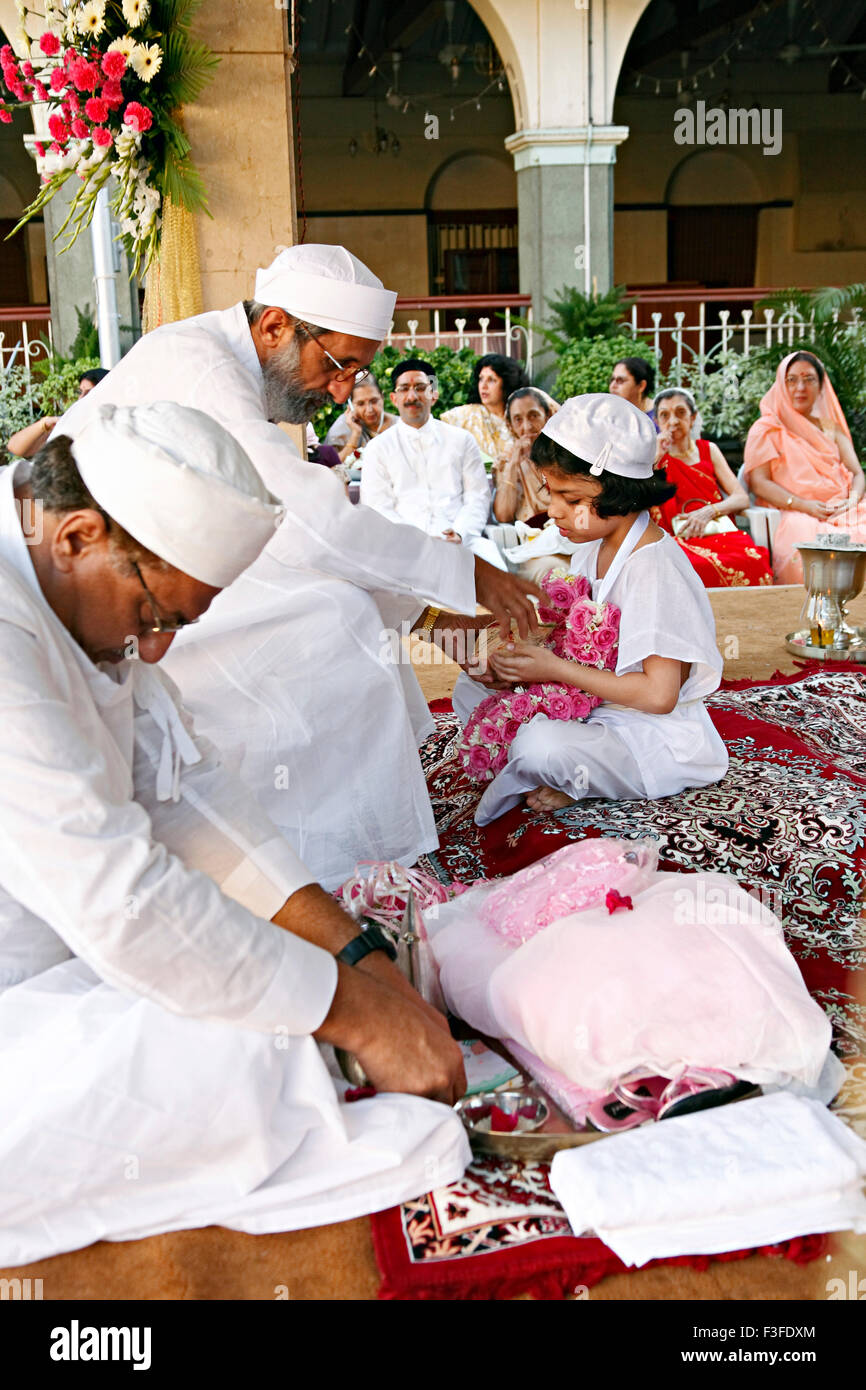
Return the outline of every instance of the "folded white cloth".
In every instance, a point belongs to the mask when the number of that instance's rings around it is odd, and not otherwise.
[[[541,532],[528,527],[524,523],[517,521],[514,528],[521,537],[521,544],[504,550],[505,557],[513,562],[521,562],[527,559],[559,554],[572,555],[579,543],[570,541],[562,535],[555,523],[547,522]]]
[[[638,1266],[656,1258],[753,1248],[812,1233],[845,1230],[866,1232],[866,1143],[817,1102],[779,1093],[653,1124],[555,1155],[552,1165],[550,1183],[576,1234],[592,1229],[626,1264]]]

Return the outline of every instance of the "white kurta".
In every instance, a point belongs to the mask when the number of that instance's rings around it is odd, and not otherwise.
[[[719,687],[723,664],[716,642],[713,615],[706,592],[679,546],[670,536],[633,551],[604,595],[621,610],[616,675],[638,672],[651,654],[687,663],[691,668],[674,709],[669,714],[651,714],[606,702],[593,709],[586,721],[553,721],[540,714],[523,727],[514,742],[509,763],[486,789],[475,816],[484,825],[518,803],[522,794],[541,785],[551,785],[575,799],[595,796],[656,799],[721,780],[728,768],[727,748],[714,728],[703,699]],[[600,540],[578,546],[571,559],[571,571],[590,579],[593,598],[598,598],[603,581],[596,576]],[[454,707],[464,720],[489,691],[460,675],[454,697]]]
[[[172,686],[156,668],[136,662],[102,670],[91,663],[44,601],[18,522],[10,467],[0,481],[0,1111],[0,1266],[23,1264],[92,1242],[215,1223],[253,1232],[292,1229],[376,1210],[430,1185],[431,1160],[456,1177],[466,1157],[461,1127],[447,1107],[397,1094],[347,1109],[340,1104],[323,1055],[310,1035],[328,1013],[337,977],[332,956],[266,920],[312,876],[245,788],[221,768],[213,748],[192,736]]]
[[[258,561],[216,601],[201,622],[178,637],[163,664],[178,685],[200,731],[226,753],[318,880],[331,889],[351,874],[358,859],[397,859],[409,864],[438,843],[416,745],[432,730],[432,721],[410,665],[393,660],[395,645],[387,631],[415,620],[428,602],[474,614],[474,561],[465,549],[390,523],[369,508],[350,506],[341,483],[324,467],[300,460],[283,430],[268,423],[261,371],[242,305],[160,328],[137,343],[102,383],[68,411],[55,430],[74,437],[100,403],[133,404],[165,399],[199,408],[221,422],[241,442],[269,488],[286,503],[287,517]]]
[[[361,485],[361,502],[392,520],[416,526],[433,536],[453,528],[466,543],[479,534],[488,520],[491,498],[490,486],[478,445],[469,432],[443,423],[431,416],[421,428],[413,428],[402,421],[369,443],[365,451]]]

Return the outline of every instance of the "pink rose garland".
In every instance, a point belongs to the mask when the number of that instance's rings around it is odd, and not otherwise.
[[[540,713],[557,720],[585,719],[601,699],[570,685],[548,682],[489,696],[478,705],[467,722],[459,752],[463,768],[472,779],[481,782],[491,781],[506,765],[512,743],[521,726]],[[557,568],[540,582],[549,602],[538,604],[541,622],[554,625],[545,645],[560,657],[600,669],[615,670],[621,612],[612,604],[592,601],[589,581]]]

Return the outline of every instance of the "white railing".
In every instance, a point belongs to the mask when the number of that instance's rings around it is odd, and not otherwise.
[[[32,362],[46,355],[45,347],[41,338],[44,333],[48,341],[49,353],[53,352],[53,337],[50,317],[26,317],[26,310],[20,311],[0,311],[0,368],[4,375],[13,367],[23,368],[26,391],[29,400],[32,386]],[[32,403],[29,409],[33,415]]]
[[[730,350],[747,355],[755,348],[783,344],[793,347],[797,341],[815,341],[815,316],[805,318],[792,306],[779,313],[771,307],[758,311],[753,307],[735,312],[724,308],[716,310],[712,302],[698,301],[688,310],[663,311],[649,310],[648,304],[632,306],[628,328],[633,337],[650,342],[659,361],[670,363],[666,374],[680,382],[684,366],[703,371]],[[839,326],[855,332],[861,327],[861,311],[855,308],[844,322],[837,311],[832,318]],[[638,322],[648,314],[652,326]],[[690,312],[693,321],[685,322]]]
[[[397,313],[405,314],[413,310],[429,313],[432,321],[428,328],[420,329],[421,317],[408,317],[406,330],[395,331],[393,323],[385,341],[404,350],[431,350],[444,345],[458,351],[467,347],[480,356],[494,352],[524,361],[528,374],[532,372],[534,349],[531,304],[525,304],[525,323],[516,321],[510,304],[500,304],[492,309],[468,303],[464,305],[454,300],[448,301],[443,309],[434,299],[410,301],[403,307],[398,300]],[[442,328],[442,316],[449,308],[455,315],[453,328]],[[494,326],[494,313],[502,326]]]

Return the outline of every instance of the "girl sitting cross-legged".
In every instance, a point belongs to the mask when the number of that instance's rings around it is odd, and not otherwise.
[[[583,720],[536,714],[515,733],[506,765],[488,783],[474,819],[483,826],[517,804],[524,794],[533,810],[558,810],[583,797],[659,798],[718,781],[728,769],[727,749],[710,720],[703,699],[719,686],[723,664],[716,644],[713,615],[703,586],[676,542],[649,519],[649,508],[667,501],[674,491],[661,471],[654,471],[657,433],[648,417],[629,402],[607,393],[571,398],[547,424],[533,445],[531,457],[549,492],[548,512],[568,540],[580,543],[571,560],[571,574],[585,577],[595,603],[609,601],[620,613],[615,669],[599,669],[526,642],[512,642],[490,656],[490,671],[478,666],[459,678],[454,693],[454,708],[465,723],[476,706],[499,688],[554,683],[577,688],[600,701]]]

